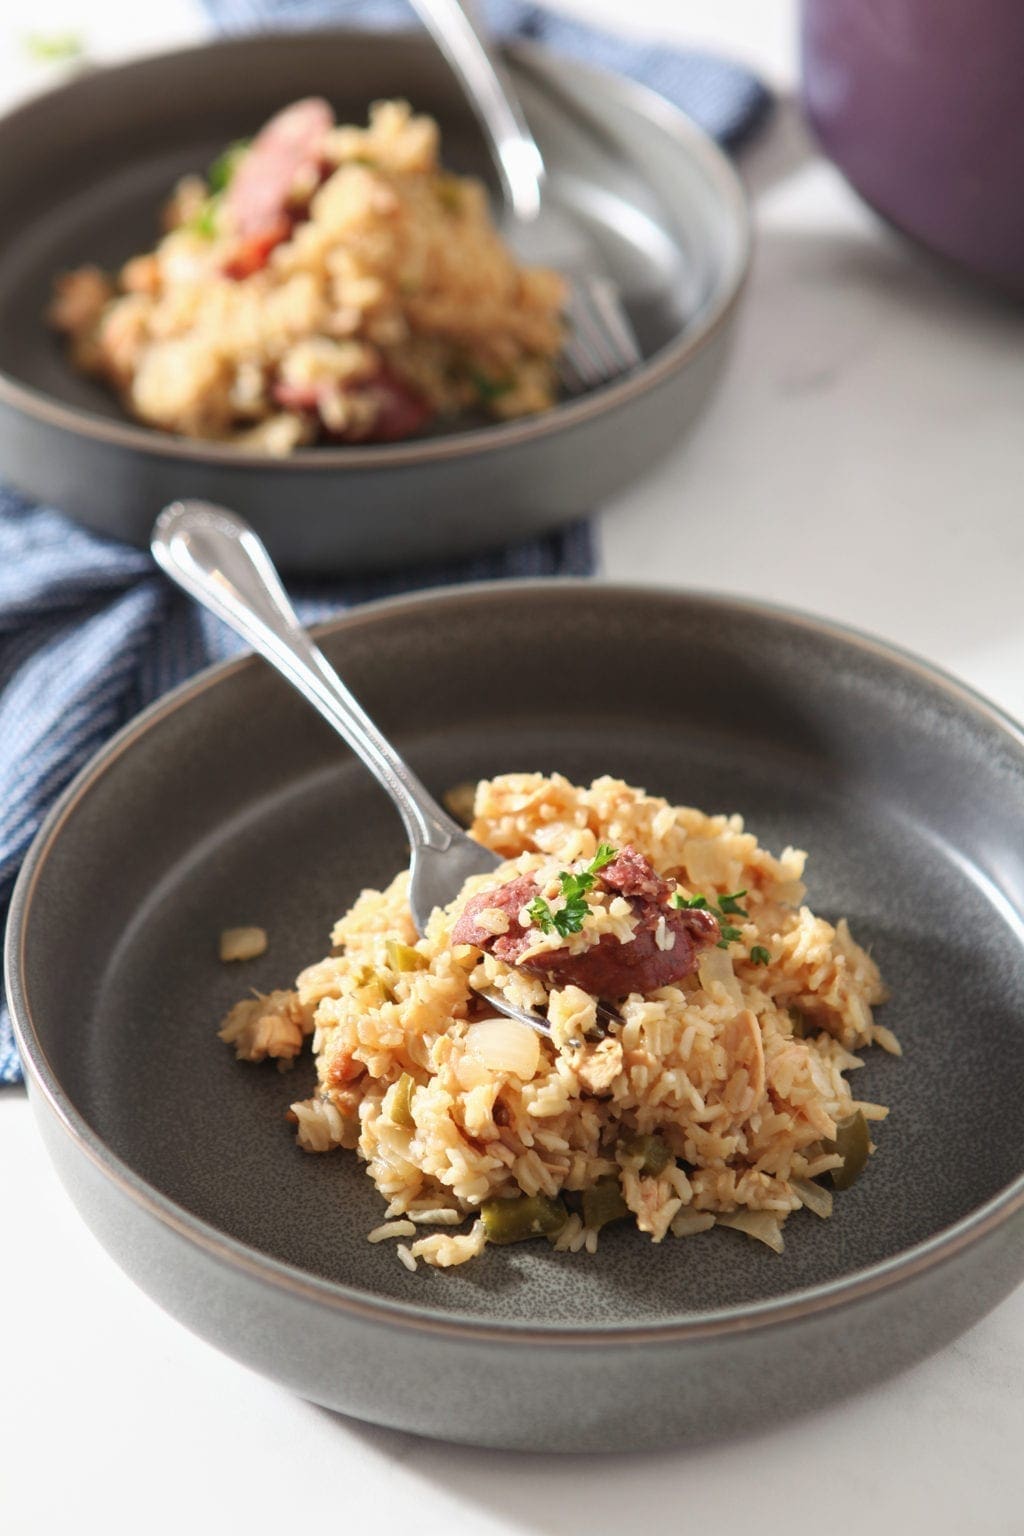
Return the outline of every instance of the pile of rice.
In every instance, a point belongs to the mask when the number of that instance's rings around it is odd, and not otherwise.
[[[507,774],[477,786],[472,835],[509,861],[493,874],[472,879],[450,908],[435,911],[423,939],[414,933],[404,872],[384,891],[366,890],[333,930],[334,953],[302,971],[293,989],[238,1002],[220,1031],[242,1060],[292,1059],[312,1033],[320,1087],[312,1098],[291,1105],[299,1145],[308,1152],[355,1149],[387,1204],[386,1219],[370,1238],[398,1238],[401,1262],[451,1266],[478,1255],[488,1239],[479,1207],[495,1197],[562,1196],[567,1220],[550,1238],[558,1249],[595,1251],[599,1234],[585,1226],[578,1196],[598,1181],[616,1177],[635,1225],[655,1242],[727,1224],[780,1248],[782,1222],[801,1205],[828,1216],[832,1194],[814,1179],[843,1163],[830,1144],[840,1121],[859,1109],[869,1122],[884,1119],[887,1108],[855,1099],[844,1074],[862,1064],[857,1051],[873,1044],[899,1054],[893,1034],[873,1020],[872,1008],[887,996],[877,966],[841,921],[834,927],[802,905],[805,855],[789,847],[777,858],[760,847],[738,816],[708,816],[605,777],[582,789],[557,775]],[[745,892],[738,940],[702,951],[697,972],[648,996],[632,995],[618,1006],[623,1020],[604,1040],[582,1038],[594,1021],[595,1000],[572,985],[547,996],[541,982],[468,945],[451,946],[450,931],[470,895],[522,872],[579,867],[602,843],[636,848],[689,896]],[[508,1020],[498,1021],[473,989],[496,985],[519,1003],[547,1003],[554,1042]],[[646,1176],[635,1151],[636,1139],[655,1133],[673,1154],[661,1172]],[[590,920],[601,933],[620,921],[598,902]]]
[[[75,365],[112,385],[133,417],[165,431],[280,455],[317,440],[353,441],[408,434],[403,429],[382,433],[382,376],[393,381],[430,416],[449,417],[472,410],[503,419],[546,410],[555,402],[554,359],[561,348],[564,285],[553,271],[519,267],[492,226],[483,185],[441,170],[438,124],[399,101],[375,104],[367,128],[335,126],[324,139],[318,188],[296,188],[292,230],[250,276],[229,275],[240,250],[223,196],[195,175],[180,183],[163,215],[167,232],[153,251],[130,259],[114,278],[90,265],[59,278],[49,322],[68,336]],[[290,410],[280,402],[305,396],[316,404]]]

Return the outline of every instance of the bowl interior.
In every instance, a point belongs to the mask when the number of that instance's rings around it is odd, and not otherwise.
[[[365,1242],[384,1207],[352,1154],[309,1156],[297,1150],[283,1113],[314,1081],[307,1058],[290,1074],[236,1063],[214,1034],[222,1012],[249,989],[287,985],[301,966],[326,952],[330,925],[364,885],[385,882],[405,859],[402,834],[388,802],[322,723],[259,662],[244,663],[205,681],[142,727],[94,775],[44,852],[24,922],[21,986],[48,1072],[93,1134],[144,1179],[196,1216],[267,1255],[360,1291],[448,1313],[540,1322],[639,1322],[749,1303],[846,1276],[939,1232],[1000,1191],[1022,1171],[1024,1046],[1024,749],[998,721],[886,652],[794,619],[709,599],[557,585],[472,591],[367,609],[331,629],[325,648],[432,788],[507,769],[557,770],[582,780],[607,772],[709,810],[740,811],[766,844],[809,849],[809,903],[826,917],[849,916],[854,935],[871,947],[894,994],[881,1016],[905,1045],[902,1061],[872,1050],[857,1077],[857,1094],[893,1106],[870,1167],[825,1223],[802,1211],[788,1222],[783,1257],[727,1230],[655,1247],[631,1230],[610,1229],[596,1257],[555,1255],[544,1243],[491,1251],[459,1271],[406,1273],[390,1245]],[[265,925],[271,946],[260,960],[228,968],[215,959],[220,928],[242,922]]]
[[[448,67],[423,34],[326,33],[253,36],[86,75],[0,123],[0,203],[19,212],[0,232],[0,373],[66,405],[117,421],[125,419],[116,401],[101,386],[76,374],[42,319],[55,275],[87,261],[114,268],[130,255],[153,247],[159,210],[179,176],[205,167],[227,142],[250,134],[278,108],[299,96],[322,93],[332,101],[340,121],[364,122],[369,103],[382,97],[403,96],[441,122],[445,163],[494,183],[487,150]],[[656,354],[695,324],[721,288],[723,267],[740,268],[734,211],[719,209],[706,166],[679,153],[679,144],[654,121],[645,121],[628,86],[597,94],[589,72],[524,47],[514,53],[514,71],[551,171],[553,196],[574,210],[589,231],[622,292],[647,357]]]

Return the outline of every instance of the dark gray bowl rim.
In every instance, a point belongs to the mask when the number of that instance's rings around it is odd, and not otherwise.
[[[964,1218],[887,1260],[829,1282],[767,1300],[641,1324],[549,1324],[488,1321],[419,1304],[371,1297],[342,1283],[314,1276],[233,1238],[163,1195],[111,1152],[67,1098],[39,1040],[22,982],[25,944],[34,893],[52,845],[90,787],[149,730],[197,696],[247,668],[265,665],[254,656],[245,656],[212,665],[156,701],[127,724],[81,770],[51,810],[32,843],[13,892],[5,942],[5,984],[16,1037],[26,1069],[65,1132],[106,1178],[163,1224],[226,1265],[299,1298],[373,1322],[459,1339],[476,1339],[516,1345],[529,1341],[572,1348],[653,1345],[749,1332],[853,1304],[947,1262],[1024,1209],[1024,1173]],[[645,597],[782,622],[874,657],[939,691],[959,710],[998,728],[1024,756],[1024,728],[998,706],[948,673],[903,648],[851,627],[785,606],[732,595],[653,585],[619,583],[573,578],[476,583],[375,600],[315,627],[314,634],[329,635],[340,629],[454,601],[487,602],[494,595],[589,590],[607,602]]]
[[[741,181],[725,151],[688,116],[655,91],[633,80],[566,57],[569,68],[591,78],[596,95],[612,90],[634,106],[639,116],[655,120],[708,175],[730,214],[738,242],[737,259],[695,321],[630,376],[535,416],[451,433],[440,437],[382,446],[323,447],[300,450],[285,459],[161,433],[130,422],[113,420],[63,403],[0,370],[0,402],[48,425],[104,444],[169,460],[185,459],[226,467],[237,465],[278,474],[298,471],[371,469],[408,466],[497,451],[567,430],[617,409],[646,394],[687,365],[729,319],[739,301],[749,275],[752,247],[752,229],[749,209]],[[213,49],[231,50],[277,34],[283,40],[364,35],[374,29],[333,27],[242,34],[164,53],[149,53],[118,64],[100,66],[104,75],[128,72],[160,59],[179,61],[185,68],[190,58]],[[33,95],[0,117],[0,128],[14,126],[42,103],[58,109],[61,95],[73,89],[82,76],[77,74],[50,89]],[[532,43],[516,42],[509,53],[539,60],[556,56]],[[380,36],[414,36],[413,29],[396,29]]]

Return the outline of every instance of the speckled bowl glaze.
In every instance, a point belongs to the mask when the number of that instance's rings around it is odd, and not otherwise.
[[[557,1255],[544,1243],[494,1250],[457,1272],[405,1272],[390,1245],[365,1242],[382,1204],[352,1155],[304,1156],[282,1117],[288,1101],[309,1091],[311,1063],[288,1076],[236,1063],[214,1034],[222,1010],[246,988],[283,984],[322,950],[331,924],[364,884],[386,881],[405,856],[392,807],[321,721],[263,665],[250,659],[211,670],[140,717],[85,769],[41,831],[15,892],[7,943],[7,982],[40,1129],[72,1198],[110,1254],[169,1312],[236,1358],[319,1403],[376,1422],[472,1444],[558,1450],[640,1447],[748,1428],[836,1400],[943,1346],[1003,1297],[1024,1275],[1024,739],[1017,727],[953,682],[871,640],[801,616],[716,597],[577,584],[496,584],[360,608],[322,631],[326,651],[435,792],[472,776],[533,767],[586,779],[606,771],[707,810],[739,810],[769,847],[792,842],[809,849],[809,902],[826,916],[849,915],[855,934],[872,947],[895,994],[883,1016],[906,1047],[902,1061],[871,1051],[857,1089],[892,1106],[869,1168],[825,1223],[802,1211],[788,1222],[784,1256],[725,1230],[656,1247],[630,1229],[610,1229],[595,1257]],[[261,922],[271,933],[269,952],[243,969],[217,963],[218,931],[233,922]]]

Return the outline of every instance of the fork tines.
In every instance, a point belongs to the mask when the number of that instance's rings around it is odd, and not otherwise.
[[[640,365],[643,360],[632,325],[623,307],[616,287],[611,281],[597,277],[575,277],[571,283],[564,313],[570,331],[559,361],[559,371],[563,384],[570,393],[576,394],[608,382]]]

